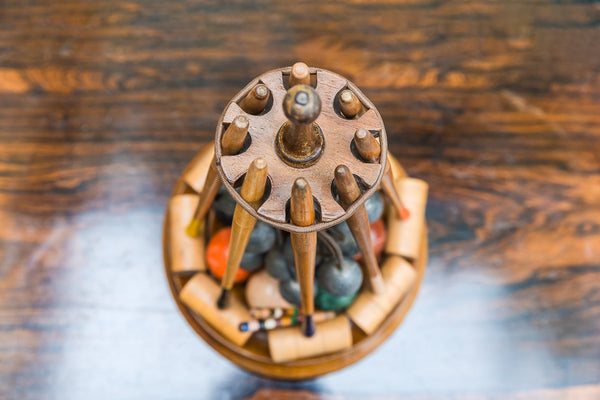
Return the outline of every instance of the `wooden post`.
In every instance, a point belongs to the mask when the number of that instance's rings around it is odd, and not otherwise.
[[[233,288],[234,278],[246,248],[247,244],[256,222],[256,219],[250,214],[238,203],[235,209],[232,224],[229,251],[225,273],[221,283],[222,292],[218,300],[218,307],[222,309],[228,306],[230,299],[230,290]],[[264,193],[267,176],[267,165],[266,160],[262,158],[258,158],[252,162],[244,180],[240,193],[241,197],[249,203],[254,205],[260,201]]]
[[[300,286],[301,296],[301,311],[304,316],[302,323],[302,328],[303,334],[307,337],[312,336],[315,332],[315,325],[313,317],[314,309],[314,286],[315,264],[317,240],[317,232],[309,233],[291,233],[291,241],[293,249],[298,281]],[[303,178],[298,178],[294,183],[291,196],[290,213],[290,218],[292,223],[299,226],[308,226],[314,223],[315,215],[312,192],[308,182]]]
[[[376,162],[380,155],[381,149],[379,143],[372,134],[365,129],[361,128],[356,131],[354,139],[357,150],[362,159],[367,162]],[[402,220],[407,219],[410,214],[408,210],[403,204],[394,183],[394,179],[389,161],[388,161],[385,167],[384,175],[381,182],[381,185],[385,193],[391,201],[400,219]]]
[[[267,104],[269,96],[269,89],[263,84],[257,84],[245,97],[240,103],[240,107],[245,111],[250,114],[256,115],[261,113],[264,109]]]
[[[364,109],[361,103],[354,93],[350,90],[346,89],[341,92],[339,96],[339,99],[341,111],[344,116],[349,119],[353,119],[357,115]]]
[[[375,293],[382,293],[384,289],[384,285],[376,258],[371,239],[370,232],[370,226],[366,208],[363,204],[347,221],[350,230],[359,248],[363,254],[368,273],[372,291]],[[339,165],[335,170],[335,182],[342,205],[346,210],[360,196],[361,192],[350,170],[344,165]]]
[[[305,63],[301,62],[297,62],[292,66],[290,74],[289,83],[289,89],[296,85],[301,84],[306,85],[310,85],[310,71],[308,67]]]
[[[220,186],[220,181],[216,169],[214,157],[213,156],[205,181],[203,188],[200,194],[199,201],[193,216],[186,230],[187,234],[191,237],[197,237],[200,233],[202,222],[212,203]],[[233,155],[240,151],[246,138],[249,126],[249,122],[247,118],[240,115],[235,118],[224,133],[222,139],[222,147],[224,155]]]

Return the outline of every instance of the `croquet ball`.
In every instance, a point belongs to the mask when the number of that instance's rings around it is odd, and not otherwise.
[[[231,196],[223,186],[221,186],[218,191],[212,204],[212,208],[214,211],[216,216],[219,221],[226,225],[231,225],[233,216],[235,210],[236,204],[235,200]]]
[[[240,265],[241,268],[248,271],[254,271],[260,269],[264,265],[264,261],[265,257],[264,254],[259,254],[255,253],[245,252],[242,258]]]
[[[286,280],[295,279],[295,275],[293,275],[282,252],[279,248],[273,247],[267,254],[265,260],[265,266],[268,273],[274,278],[278,280]]]
[[[371,224],[370,228],[371,240],[373,247],[375,255],[379,256],[384,249],[387,238],[387,233],[382,219],[380,219]],[[361,261],[363,257],[360,252],[353,257],[357,261]]]
[[[316,307],[322,310],[333,311],[343,310],[349,306],[353,302],[356,297],[356,294],[348,296],[336,296],[328,292],[324,288],[320,288],[315,299],[315,303]]]
[[[317,280],[320,287],[324,289],[332,295],[341,297],[354,295],[360,289],[363,278],[363,274],[361,268],[357,262],[349,258],[343,258],[342,264],[338,266],[337,259],[333,258],[327,258],[320,266],[317,272]]]
[[[226,227],[218,231],[210,240],[206,250],[206,259],[210,272],[218,279],[222,279],[224,275],[226,268],[229,249],[229,243],[231,232],[231,228]],[[250,276],[251,272],[238,267],[234,280],[237,283],[245,281]]]
[[[284,299],[290,303],[299,307],[301,305],[300,284],[295,280],[291,279],[284,281],[280,281],[279,286],[279,290],[281,295]],[[314,294],[316,295],[318,291],[318,287],[315,281]]]
[[[249,240],[247,247],[247,252],[258,253],[258,254],[267,252],[273,245],[275,242],[276,236],[275,229],[267,224],[257,220]]]

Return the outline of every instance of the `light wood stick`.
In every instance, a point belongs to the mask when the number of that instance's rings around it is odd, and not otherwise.
[[[299,84],[310,85],[310,72],[309,68],[305,63],[301,62],[297,62],[292,66],[290,74],[289,83],[290,88],[294,86]]]
[[[214,159],[214,155],[210,164],[199,199],[198,205],[191,220],[186,230],[187,234],[191,237],[196,237],[200,234],[202,222],[212,203],[217,193],[221,183],[217,173]],[[224,155],[229,155],[236,154],[242,147],[246,137],[249,125],[248,119],[243,116],[237,116],[232,122],[224,133],[221,142]]]
[[[308,337],[312,336],[315,331],[315,327],[313,318],[314,308],[314,284],[315,264],[317,240],[317,232],[299,234],[291,233],[291,241],[293,249],[298,281],[301,293],[301,312],[305,316],[302,322],[302,330],[304,335]],[[308,226],[314,223],[315,215],[312,192],[308,182],[303,178],[298,178],[294,183],[292,190],[290,208],[290,218],[292,223],[299,226]]]
[[[384,289],[382,279],[371,239],[370,228],[366,207],[363,204],[347,221],[348,226],[357,244],[363,255],[369,277],[371,288],[374,293],[382,293]],[[349,169],[344,165],[339,165],[335,170],[335,182],[342,205],[346,209],[359,197],[361,193],[354,177]]]
[[[250,114],[256,115],[261,113],[264,109],[267,103],[269,96],[269,89],[263,84],[257,84],[244,98],[240,103],[240,107],[245,111]]]
[[[229,305],[230,291],[233,286],[235,275],[239,266],[247,245],[248,241],[256,223],[256,219],[244,209],[241,205],[237,204],[235,210],[232,223],[228,258],[225,273],[221,283],[222,292],[218,302],[218,308],[225,308]],[[240,194],[242,198],[252,205],[256,205],[261,199],[264,193],[267,176],[267,165],[266,160],[262,158],[258,158],[253,161],[250,166],[243,183]]]
[[[292,327],[268,331],[268,339],[269,349],[271,357],[275,362],[281,363],[336,352],[352,347],[352,332],[350,324],[346,316],[339,316],[334,319],[317,324],[318,329],[314,336],[310,338],[305,337],[296,327]]]
[[[407,219],[410,215],[410,211],[404,204],[401,199],[395,184],[395,182],[390,162],[387,162],[385,167],[384,176],[382,177],[381,186],[383,190],[388,197],[391,201],[398,216],[402,220]]]
[[[421,180],[412,178],[401,178],[396,180],[395,184],[399,191],[407,206],[411,211],[410,216],[404,220],[397,219],[393,213],[388,213],[388,235],[386,245],[386,253],[401,256],[415,260],[418,258],[420,252],[422,237],[425,227],[425,214],[427,199],[428,187],[427,183]]]
[[[361,103],[355,94],[351,90],[348,89],[341,91],[339,99],[341,111],[344,116],[349,119],[352,119],[358,114],[362,111],[363,107]]]
[[[409,291],[413,286],[417,276],[415,269],[402,257],[393,256],[389,256],[385,261],[382,268],[382,274],[385,286],[385,291],[381,294],[375,294],[365,291],[362,292],[347,310],[347,314],[356,325],[367,334],[373,333],[381,324],[390,312]]]

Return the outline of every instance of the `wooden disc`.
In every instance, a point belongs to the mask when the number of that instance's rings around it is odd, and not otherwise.
[[[352,325],[352,334],[354,343],[351,348],[331,354],[313,357],[279,364],[274,362],[270,357],[266,335],[254,334],[243,347],[237,346],[222,335],[203,319],[185,306],[179,299],[179,293],[183,286],[190,279],[190,274],[184,274],[173,271],[170,261],[171,245],[171,234],[169,226],[168,214],[166,214],[163,233],[163,252],[166,275],[174,298],[179,309],[190,325],[204,341],[223,356],[242,368],[253,373],[276,379],[296,380],[314,378],[346,367],[358,361],[373,351],[388,338],[401,323],[411,306],[418,292],[425,271],[427,260],[427,239],[426,232],[423,233],[422,244],[418,260],[413,265],[417,272],[417,280],[409,292],[391,312],[384,321],[371,335],[367,335],[356,326]],[[193,189],[180,178],[174,188],[172,196],[188,193],[194,193]],[[201,152],[205,155],[198,155],[186,169],[183,175],[193,167],[195,163],[202,162],[201,157],[212,157],[211,152]],[[390,161],[397,164],[396,160],[390,157]]]
[[[382,119],[376,108],[356,86],[338,74],[322,69],[310,68],[314,81],[313,86],[321,101],[321,112],[314,122],[320,129],[325,140],[319,160],[302,168],[291,166],[282,159],[276,146],[277,134],[287,120],[283,110],[282,102],[288,90],[286,80],[291,67],[266,72],[254,80],[230,101],[217,124],[215,144],[215,157],[217,168],[225,187],[236,201],[254,217],[281,230],[297,233],[304,233],[322,230],[338,224],[350,217],[377,189],[383,176],[387,157],[387,137]],[[270,192],[257,210],[241,198],[233,186],[246,172],[251,162],[260,156],[267,160],[269,174]],[[308,181],[316,201],[319,221],[306,227],[300,227],[290,223],[286,211],[293,182],[297,177],[303,177]],[[345,164],[364,186],[363,194],[346,210],[333,198],[332,189],[335,168],[341,164]],[[220,143],[222,134],[237,115],[244,115],[249,121],[250,144],[240,154],[227,156],[223,154]],[[381,156],[374,162],[363,162],[356,154],[353,143],[354,134],[361,127],[376,134],[381,148]],[[268,86],[271,94],[271,100],[264,111],[256,115],[247,114],[238,104],[258,83]],[[353,118],[345,118],[340,110],[338,95],[347,88],[354,92],[366,111]]]

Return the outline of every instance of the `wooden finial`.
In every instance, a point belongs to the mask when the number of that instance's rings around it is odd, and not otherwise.
[[[370,162],[376,162],[379,157],[381,152],[381,148],[379,143],[371,133],[363,128],[359,128],[355,133],[354,139],[355,141],[356,147],[360,155],[365,161]]]
[[[220,181],[216,169],[214,156],[208,170],[204,185],[199,197],[199,201],[193,216],[186,230],[187,234],[191,237],[197,237],[200,233],[202,222],[214,199],[220,185]],[[233,155],[240,151],[243,145],[248,131],[249,123],[248,119],[244,116],[239,115],[235,118],[224,133],[221,142],[224,155]]]
[[[240,107],[246,112],[250,114],[256,115],[261,113],[264,109],[267,103],[269,96],[269,89],[263,84],[257,84],[245,97],[240,104]]]
[[[293,249],[298,281],[301,293],[301,311],[304,316],[302,323],[303,334],[308,337],[312,336],[315,331],[315,323],[313,318],[314,308],[314,284],[315,264],[317,240],[317,232],[299,234],[295,233],[291,233],[291,241]],[[299,178],[293,183],[290,206],[290,218],[292,223],[299,226],[308,226],[314,223],[315,217],[313,198],[311,189],[307,181],[303,178]]]
[[[357,244],[363,255],[369,276],[371,287],[374,293],[382,293],[384,289],[383,282],[371,240],[370,227],[366,208],[363,204],[347,221],[348,226]],[[334,172],[335,182],[342,205],[346,210],[359,197],[361,193],[354,177],[349,169],[344,165],[339,165]]]
[[[315,89],[310,86],[298,84],[288,90],[283,101],[283,109],[288,120],[281,128],[277,136],[277,148],[282,159],[289,164],[298,167],[308,166],[317,161],[321,154],[324,142],[323,135],[319,127],[313,123],[319,115],[321,111],[321,100]]]
[[[290,74],[289,83],[289,87],[291,88],[296,85],[300,84],[305,85],[310,85],[310,72],[309,68],[305,63],[301,62],[297,62],[292,66]]]
[[[341,111],[344,116],[349,119],[353,119],[357,114],[362,111],[362,104],[354,93],[350,89],[345,89],[340,93],[339,98],[340,105]]]
[[[226,308],[230,300],[230,291],[233,287],[234,279],[247,245],[249,239],[256,222],[256,219],[244,209],[241,205],[237,204],[235,210],[232,223],[228,258],[225,273],[221,285],[222,290],[217,304],[219,308]],[[240,194],[242,198],[252,205],[254,205],[260,201],[264,194],[267,177],[267,164],[265,158],[258,158],[253,161],[247,173],[242,186]]]
[[[410,216],[410,212],[404,205],[401,199],[397,189],[394,183],[394,179],[390,164],[388,161],[385,168],[384,175],[381,181],[381,185],[385,193],[389,198],[394,206],[400,220],[406,220]]]

